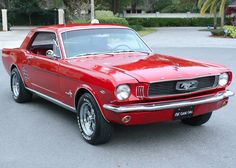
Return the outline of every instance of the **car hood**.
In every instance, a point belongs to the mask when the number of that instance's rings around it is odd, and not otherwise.
[[[134,78],[140,82],[154,82],[162,80],[188,79],[202,76],[215,75],[221,72],[225,71],[225,67],[213,64],[200,62],[182,58],[174,57],[158,54],[150,54],[152,55],[141,53],[120,53],[118,54],[100,55],[73,59],[69,62],[73,65],[112,75],[116,73],[121,72]]]

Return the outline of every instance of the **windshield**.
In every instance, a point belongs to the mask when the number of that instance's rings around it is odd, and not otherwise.
[[[128,52],[142,52],[151,53],[151,51],[135,32],[129,29],[113,28],[100,28],[98,29],[93,29],[77,30],[69,31],[62,33],[62,39],[64,44],[64,48],[66,53],[67,58],[83,56],[84,55],[91,55],[111,53]]]

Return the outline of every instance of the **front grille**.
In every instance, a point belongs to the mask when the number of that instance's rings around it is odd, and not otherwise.
[[[196,79],[182,80],[168,81],[152,83],[149,86],[148,92],[148,96],[152,97],[157,96],[175,95],[180,94],[188,93],[197,91],[209,89],[215,87],[216,87],[217,83],[218,76],[207,76],[209,77],[194,78]],[[196,88],[188,90],[177,90],[176,88],[177,82],[180,82],[191,81],[194,80],[198,82],[198,84]]]

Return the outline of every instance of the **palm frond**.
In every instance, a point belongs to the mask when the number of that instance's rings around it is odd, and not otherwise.
[[[197,5],[200,10],[202,6],[203,5],[205,0],[198,0],[198,4]]]
[[[205,15],[206,11],[208,10],[212,3],[212,0],[206,0],[201,8],[200,14],[203,15]]]
[[[219,12],[222,17],[224,15],[224,11],[226,2],[226,0],[221,0],[220,11]]]
[[[216,7],[217,9],[217,2],[218,4],[219,0],[213,0],[210,8],[210,15],[212,16],[214,14]]]

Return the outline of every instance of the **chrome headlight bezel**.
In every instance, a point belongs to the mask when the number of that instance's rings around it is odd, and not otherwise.
[[[115,96],[116,94],[117,99],[123,101],[123,100],[127,100],[130,96],[131,92],[130,86],[127,84],[123,84],[119,85],[116,89]]]
[[[218,85],[222,87],[224,87],[228,84],[229,80],[229,74],[227,73],[223,73],[219,75]]]

